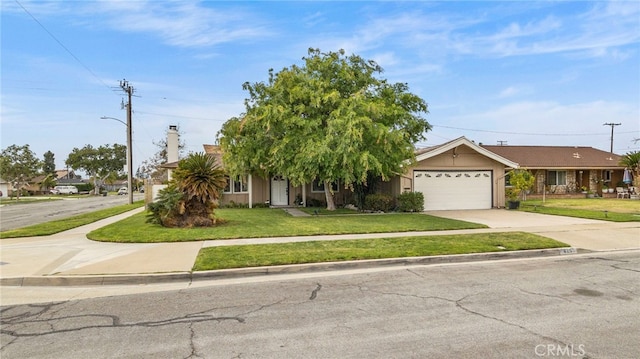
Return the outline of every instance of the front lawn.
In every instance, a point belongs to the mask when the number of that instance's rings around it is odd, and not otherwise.
[[[330,216],[293,217],[281,209],[256,208],[252,209],[216,209],[216,216],[224,220],[224,224],[209,228],[193,228],[189,229],[167,228],[145,222],[146,213],[138,214],[113,224],[90,232],[88,238],[99,241],[152,243],[244,238],[301,236],[346,234],[446,230],[481,228],[487,228],[484,225],[414,213],[402,213]]]
[[[529,200],[521,202],[520,210],[530,212],[593,219],[613,221],[616,222],[633,222],[640,221],[640,201],[636,200],[623,199],[584,198],[586,199],[548,199],[543,204],[542,200]]]
[[[322,241],[253,245],[211,247],[202,249],[198,255],[193,270],[197,271],[264,266],[356,260],[443,255],[525,250],[534,249],[570,247],[566,244],[537,235],[521,232],[507,232],[505,233],[492,233],[457,235],[448,235],[352,240]]]

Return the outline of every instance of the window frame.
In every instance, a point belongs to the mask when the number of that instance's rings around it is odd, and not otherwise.
[[[317,178],[312,182],[311,187],[311,192],[314,193],[324,193],[325,189],[324,184],[324,182],[320,182]],[[331,183],[331,185],[333,193],[338,193],[339,191],[339,181],[336,181]]]
[[[226,185],[222,192],[225,194],[244,194],[249,193],[249,189],[248,176],[244,175],[242,176],[238,176],[238,178],[233,180],[228,176],[225,176],[226,180]]]
[[[550,170],[548,171],[547,172],[547,183],[548,185],[557,186],[566,186],[567,184],[567,171],[565,170]],[[560,183],[559,179],[562,179],[564,183]],[[559,178],[559,174],[563,174],[560,176]]]

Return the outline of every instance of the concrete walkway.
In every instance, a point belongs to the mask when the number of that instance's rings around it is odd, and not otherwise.
[[[138,244],[102,243],[86,239],[86,233],[105,225],[113,223],[144,210],[140,208],[117,216],[47,237],[4,239],[0,241],[0,280],[3,285],[21,285],[20,279],[38,277],[49,280],[59,278],[58,284],[65,284],[64,278],[79,276],[103,277],[117,275],[154,276],[158,278],[165,274],[189,274],[200,249],[205,247],[265,243],[297,242],[304,241],[372,238],[496,232],[525,231],[549,237],[569,244],[573,247],[594,251],[601,251],[640,248],[640,222],[626,223],[617,223],[504,210],[460,211],[438,211],[427,214],[485,224],[491,228],[470,230],[414,232],[343,235],[263,238],[172,243]]]

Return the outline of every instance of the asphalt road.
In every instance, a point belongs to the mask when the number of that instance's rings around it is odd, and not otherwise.
[[[536,358],[559,357],[588,358],[639,358],[638,334],[640,330],[640,250],[533,259],[387,269],[356,274],[341,274],[289,279],[242,281],[199,288],[61,302],[1,307],[1,354],[2,358],[388,358]]]
[[[76,198],[61,195],[52,198],[59,198],[54,201],[31,202],[22,204],[16,204],[0,206],[0,228],[3,230],[8,230],[65,218],[88,212],[94,211],[128,203],[128,196],[119,196],[113,195],[105,197],[99,196]],[[134,193],[134,202],[143,198],[144,194]]]

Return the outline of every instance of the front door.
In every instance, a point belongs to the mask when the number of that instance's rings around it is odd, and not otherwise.
[[[288,180],[279,175],[271,177],[271,197],[270,201],[271,205],[278,206],[284,206],[288,205]]]

